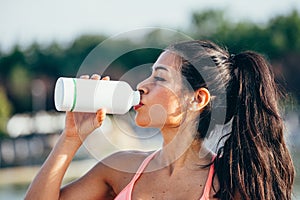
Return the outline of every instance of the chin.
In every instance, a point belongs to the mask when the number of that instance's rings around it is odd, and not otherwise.
[[[161,124],[163,123],[161,122],[165,122],[165,118],[163,118],[156,116],[151,118],[149,115],[141,115],[137,113],[135,117],[135,122],[137,126],[147,128],[162,128],[165,124],[166,123]]]
[[[135,122],[137,126],[142,127],[149,127],[150,123],[149,121],[143,120],[136,118],[135,117]]]
[[[161,124],[156,124],[152,122],[150,121],[152,120],[142,119],[144,120],[137,118],[135,118],[135,122],[137,126],[144,128],[160,128],[162,127]]]

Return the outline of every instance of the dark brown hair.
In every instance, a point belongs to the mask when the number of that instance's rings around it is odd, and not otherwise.
[[[210,124],[220,123],[225,124],[231,122],[231,131],[221,139],[224,139],[224,145],[218,149],[217,156],[214,161],[215,169],[215,174],[218,178],[220,188],[216,195],[217,198],[228,200],[238,196],[243,199],[291,199],[292,187],[294,179],[294,167],[283,137],[284,131],[283,121],[280,115],[278,107],[278,91],[270,65],[263,56],[255,52],[247,51],[234,55],[230,55],[227,50],[209,41],[188,41],[169,46],[167,50],[171,51],[179,55],[182,59],[181,73],[193,90],[203,87],[207,87],[214,97],[212,102],[208,105],[200,115],[197,138],[202,139],[206,137],[210,130]],[[212,117],[212,110],[218,110],[220,114],[225,113],[224,118]],[[218,103],[223,99],[225,95],[227,104],[223,106]]]

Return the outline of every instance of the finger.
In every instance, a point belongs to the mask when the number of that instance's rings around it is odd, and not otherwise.
[[[83,79],[89,79],[89,75],[81,75],[80,78]]]
[[[101,79],[103,80],[110,80],[110,77],[108,76],[106,76]]]
[[[96,80],[100,80],[101,78],[101,76],[97,74],[93,74],[91,77],[91,79]]]
[[[95,118],[96,122],[96,126],[99,127],[103,122],[106,116],[106,110],[104,109],[99,109],[96,114],[96,120]]]

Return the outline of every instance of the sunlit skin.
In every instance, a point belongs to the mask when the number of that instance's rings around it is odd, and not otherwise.
[[[206,88],[201,88],[196,91],[188,91],[182,83],[182,77],[180,71],[181,61],[175,54],[164,51],[152,67],[152,73],[150,77],[138,84],[137,88],[141,93],[141,103],[136,108],[136,124],[143,127],[152,127],[159,128],[163,137],[162,148],[149,163],[144,172],[135,184],[132,194],[132,200],[141,199],[199,199],[202,195],[208,174],[208,168],[204,169],[198,166],[210,163],[213,154],[201,146],[203,141],[195,140],[193,136],[196,132],[196,122],[202,109],[210,102],[210,95]],[[81,146],[83,141],[93,130],[101,125],[105,117],[105,110],[101,109],[95,114],[79,113],[67,113],[66,120],[66,127],[59,140],[38,174],[30,186],[25,199],[114,199],[131,180],[141,163],[151,152],[123,151],[110,155],[95,166],[85,175],[79,179],[61,188],[61,183],[64,175],[76,152]],[[92,79],[100,79],[99,75],[93,75]],[[214,178],[214,184],[218,190],[218,184]],[[108,76],[102,79],[109,81]],[[215,192],[211,190],[211,196]]]
[[[196,170],[196,165],[203,164],[211,158],[209,153],[204,149],[202,153],[206,154],[205,161],[199,159],[201,146],[201,141],[194,140],[193,136],[196,131],[196,123],[202,108],[204,108],[210,100],[210,94],[204,87],[195,92],[187,90],[182,83],[182,76],[180,72],[180,58],[171,52],[163,52],[153,66],[152,73],[150,77],[140,83],[137,87],[141,92],[141,103],[136,110],[136,124],[145,127],[155,127],[160,128],[164,140],[163,145],[164,147],[149,166],[147,167],[150,172],[152,168],[159,168],[159,166],[168,166],[161,170],[144,174],[137,183],[135,187],[141,191],[132,195],[138,199],[151,191],[157,191],[153,188],[145,190],[144,185],[153,181],[151,177],[155,176],[160,177],[165,177],[164,173],[169,174],[170,177],[176,170],[184,176],[186,176],[186,181],[199,185],[199,178],[203,176],[203,172]],[[193,99],[197,102],[197,106],[192,110],[188,109],[192,106],[188,103]],[[189,168],[197,179],[191,178],[183,168]],[[165,180],[161,180],[161,184],[157,185],[165,184],[168,185],[168,178]],[[200,195],[195,192],[195,196]]]
[[[271,67],[261,55],[251,51],[245,51],[233,56],[228,51],[209,41],[186,41],[186,42],[170,45],[159,57],[152,67],[152,74],[145,80],[138,84],[137,88],[141,95],[140,103],[133,107],[136,111],[135,121],[137,125],[147,128],[158,128],[163,139],[161,147],[156,151],[134,151],[130,150],[118,151],[101,160],[83,176],[73,182],[62,187],[63,178],[75,155],[89,135],[101,126],[106,115],[106,110],[100,109],[95,113],[66,112],[65,127],[52,151],[31,184],[25,197],[26,200],[36,199],[51,200],[65,199],[138,200],[146,199],[167,200],[216,200],[216,191],[221,199],[290,199],[294,178],[294,167],[288,150],[285,144],[283,124],[277,104],[277,90],[276,83]],[[216,132],[221,142],[216,156],[209,148],[204,138]],[[225,122],[215,118],[212,113],[216,109],[226,115]],[[211,120],[216,125],[226,123],[215,131],[208,132]],[[212,103],[210,93],[206,87],[216,94]],[[81,77],[98,80],[102,78],[98,75],[90,77]],[[229,101],[225,104],[218,104],[224,98]],[[226,92],[226,97],[222,91],[223,87]],[[109,81],[108,77],[102,79]]]
[[[163,129],[169,127],[178,127],[180,124],[182,113],[181,103],[180,101],[182,89],[180,73],[175,69],[177,57],[173,54],[169,53],[163,53],[158,59],[156,63],[152,66],[152,73],[150,77],[138,84],[137,88],[141,93],[141,106],[137,109],[136,120],[136,124],[140,126],[147,127],[155,127]]]
[[[164,144],[169,143],[178,132],[183,130],[196,131],[187,128],[186,126],[196,126],[190,121],[195,121],[197,120],[201,110],[207,103],[210,97],[209,92],[204,88],[202,88],[195,93],[187,90],[186,86],[183,86],[182,81],[182,77],[179,66],[181,65],[179,57],[175,54],[170,52],[163,52],[152,67],[152,73],[150,77],[138,84],[137,89],[141,91],[141,103],[136,110],[136,124],[143,127],[155,127],[160,129],[164,137]],[[189,110],[189,106],[188,102],[194,98],[198,102],[197,106],[198,110],[191,112]],[[185,124],[186,120],[188,124]]]

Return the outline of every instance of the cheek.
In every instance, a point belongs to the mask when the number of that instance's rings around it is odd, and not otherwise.
[[[165,93],[165,94],[162,98],[162,106],[165,108],[168,115],[173,115],[179,112],[182,112],[181,107],[182,109],[181,103],[182,103],[179,96],[171,92],[167,93]]]
[[[147,100],[147,105],[141,109],[142,110],[137,111],[135,119],[137,125],[144,127],[148,126],[153,127],[160,128],[166,125],[176,124],[180,123],[182,114],[182,109],[180,96],[179,96],[173,91],[165,88],[161,90],[152,90],[151,96],[147,97],[152,101]]]
[[[156,104],[152,106],[151,107],[149,110],[150,124],[155,124],[159,126],[157,127],[161,127],[166,123],[167,117],[167,111],[163,106],[159,104]]]
[[[145,126],[150,126],[158,128],[162,128],[165,124],[167,119],[167,113],[165,108],[160,104],[155,104],[150,107],[144,108],[143,107],[143,111],[140,111],[136,113],[135,121],[138,126],[147,127]]]

